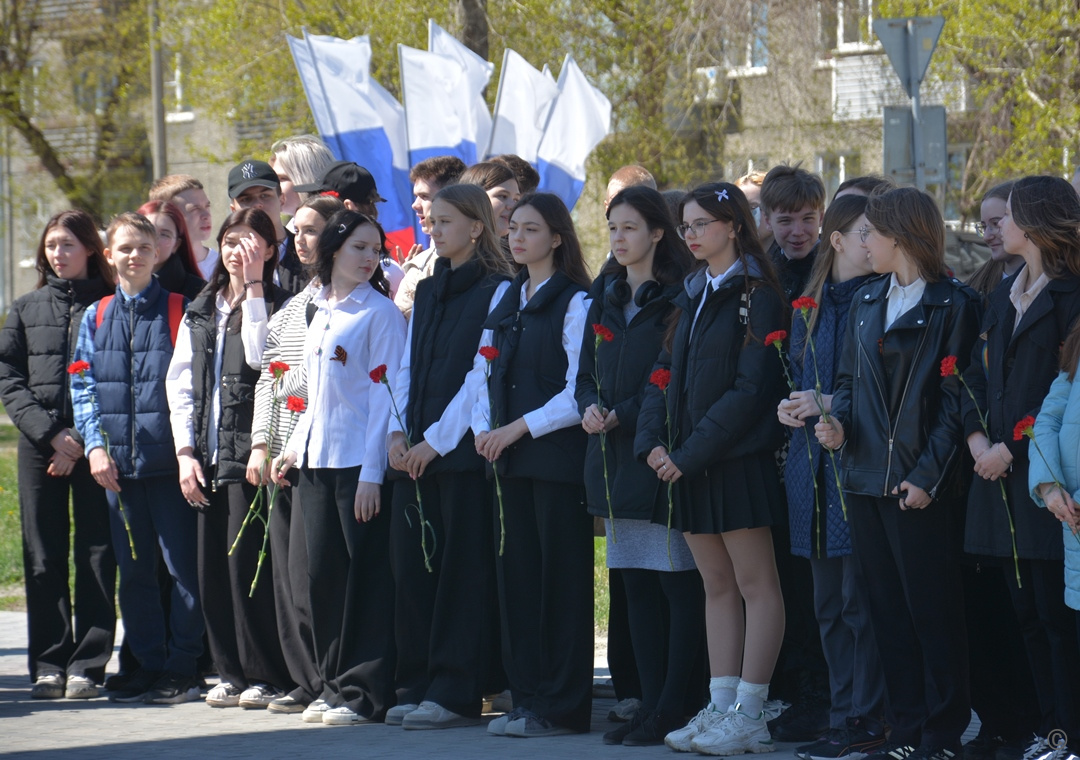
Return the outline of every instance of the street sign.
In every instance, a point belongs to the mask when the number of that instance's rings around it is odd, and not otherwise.
[[[873,30],[880,40],[909,97],[915,97],[919,87],[924,77],[944,25],[944,16],[882,19],[873,20]]]
[[[888,106],[884,108],[883,129],[883,172],[901,184],[915,183],[917,174],[913,146],[913,116],[911,108]],[[942,106],[930,106],[920,109],[923,125],[921,132],[923,175],[925,184],[944,184],[947,179],[947,154],[946,109]]]

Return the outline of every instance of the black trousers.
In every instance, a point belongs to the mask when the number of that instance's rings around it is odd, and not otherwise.
[[[399,480],[394,483],[391,522],[391,559],[395,588],[395,612],[394,623],[397,654],[396,692],[398,704],[417,704],[426,699],[467,717],[480,717],[486,655],[497,642],[490,641],[490,589],[493,583],[492,566],[491,490],[482,472],[440,472],[422,477],[419,481]],[[431,525],[427,538],[433,572],[425,570],[416,493],[418,481],[425,520]]]
[[[326,469],[301,468],[299,488],[308,550],[308,577],[315,653],[323,685],[322,697],[333,707],[345,705],[361,716],[381,721],[393,701],[394,647],[393,640],[393,585],[389,561],[389,539],[391,488],[382,486],[380,513],[368,523],[360,523],[354,517],[354,503],[360,468]]]
[[[607,660],[616,700],[620,701],[630,698],[642,699],[642,685],[636,660],[628,609],[628,593],[621,569],[610,568],[608,574],[609,607]]]
[[[297,686],[290,695],[301,703],[308,704],[318,698],[322,691],[322,681],[316,664],[308,583],[308,556],[297,474],[289,472],[291,487],[280,489],[272,512],[270,524],[270,550],[274,560],[272,566],[273,591],[280,645],[290,679]]]
[[[590,728],[593,645],[593,550],[592,519],[586,511],[584,486],[523,478],[501,478],[506,530],[505,553],[496,562],[500,604],[503,623],[503,656],[515,708],[524,707],[553,723],[584,733]],[[498,539],[498,506],[496,502],[494,518],[496,548]]]
[[[274,604],[272,558],[268,551],[254,594],[250,595],[264,533],[262,521],[254,519],[248,524],[238,545],[230,557],[229,551],[240,530],[256,492],[255,487],[245,482],[225,485],[208,494],[210,504],[198,517],[198,572],[201,601],[211,653],[221,680],[244,690],[257,683],[270,685],[287,691],[293,687],[280,647]]]
[[[28,665],[31,680],[53,673],[88,677],[100,684],[112,651],[116,621],[115,605],[116,563],[111,540],[108,507],[105,492],[90,476],[88,461],[81,457],[70,476],[61,478],[47,475],[48,459],[22,435],[18,443],[18,484],[22,531],[28,630]],[[69,589],[69,553],[74,549],[75,597],[73,605]],[[72,521],[74,525],[73,542],[69,542]]]
[[[962,734],[970,720],[966,634],[958,558],[955,549],[955,503],[936,500],[924,509],[899,510],[897,497],[879,498],[848,494],[847,502],[854,554],[868,586],[870,620],[881,656],[887,691],[887,714],[894,741],[909,745],[958,750]]]
[[[1042,737],[1057,729],[1064,731],[1071,738],[1080,736],[1080,653],[1077,646],[1076,615],[1064,603],[1064,568],[1062,560],[1030,560],[1020,559],[1020,568],[1023,587],[1018,589],[1014,581],[1008,584],[1030,664],[1041,717],[1038,732]]]

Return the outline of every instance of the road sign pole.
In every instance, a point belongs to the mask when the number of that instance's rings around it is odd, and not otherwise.
[[[915,19],[907,19],[907,41],[909,53],[908,58],[909,70],[908,74],[911,84],[911,106],[913,119],[912,126],[912,156],[915,174],[915,186],[921,190],[925,190],[925,158],[923,154],[923,127],[920,112],[920,88],[922,73],[919,69],[918,54],[919,35],[915,27]]]

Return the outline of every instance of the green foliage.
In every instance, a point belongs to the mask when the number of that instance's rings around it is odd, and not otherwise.
[[[607,635],[610,607],[610,601],[608,585],[608,570],[606,564],[606,538],[597,536],[594,540],[594,625],[596,632]]]
[[[20,516],[17,491],[17,456],[14,448],[5,448],[0,451],[0,595],[8,592],[22,594],[23,569]]]

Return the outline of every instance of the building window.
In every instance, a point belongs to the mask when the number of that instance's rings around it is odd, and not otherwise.
[[[861,161],[860,154],[819,154],[816,159],[817,171],[825,184],[826,198],[832,198],[840,184],[849,179],[861,175]]]
[[[822,51],[827,54],[835,50],[854,49],[864,49],[875,42],[872,26],[873,16],[873,0],[821,0],[818,4],[819,34],[819,45]]]
[[[725,66],[729,71],[737,73],[749,71],[762,72],[768,67],[768,0],[750,0],[746,7],[745,24],[733,23],[729,29],[729,35],[722,40],[722,53]]]

